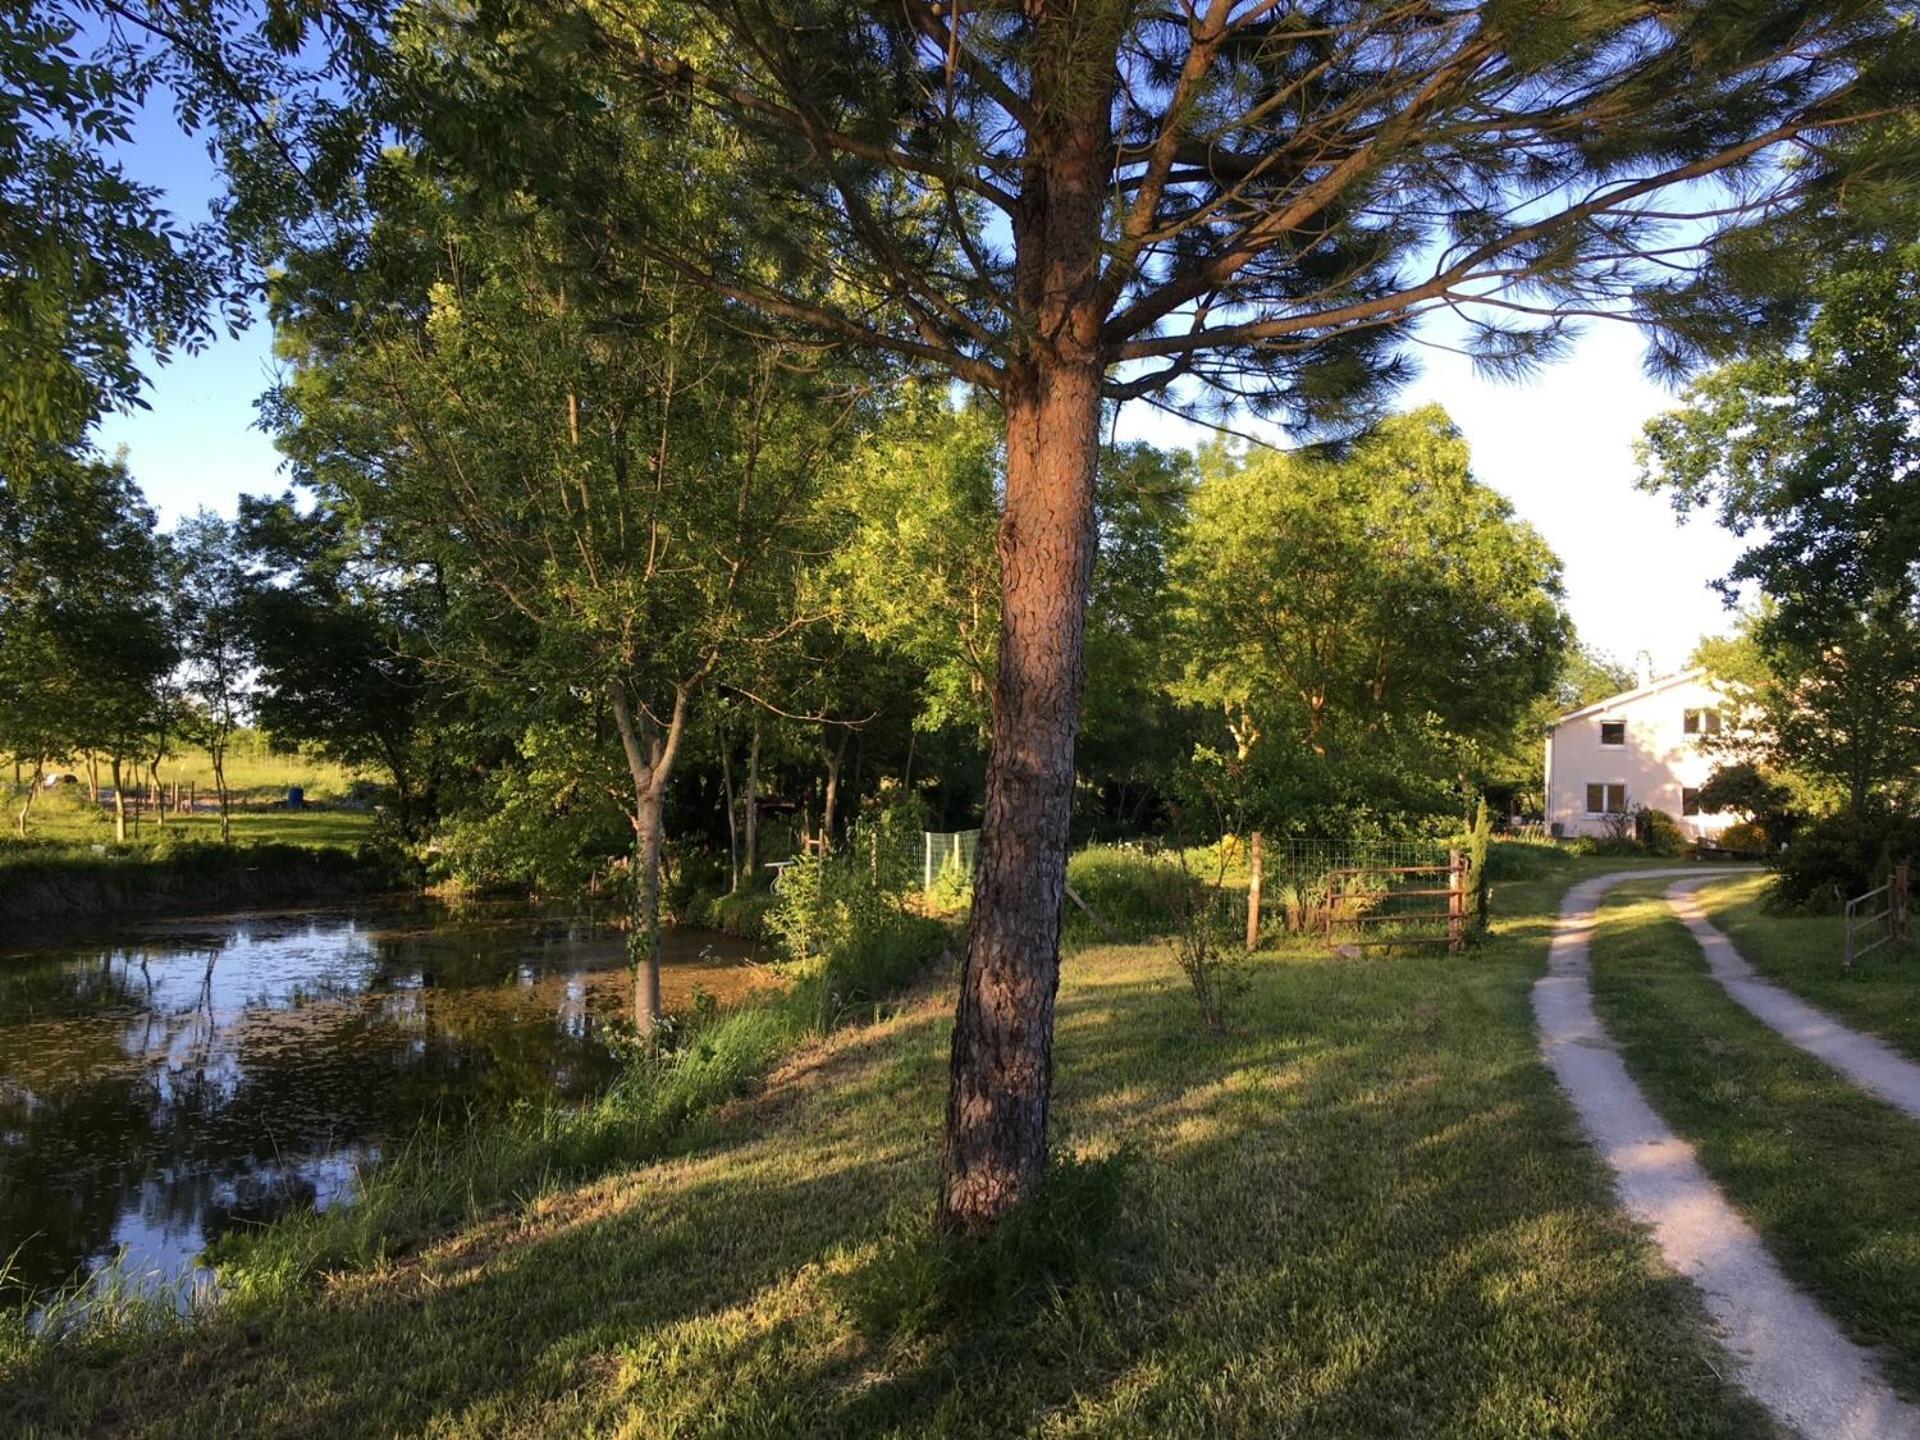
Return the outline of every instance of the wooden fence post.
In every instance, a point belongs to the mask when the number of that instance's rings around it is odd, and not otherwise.
[[[1248,953],[1257,950],[1260,943],[1263,876],[1262,838],[1260,830],[1251,832],[1249,854],[1249,880],[1245,946]]]
[[[1905,944],[1909,938],[1909,924],[1910,862],[1902,861],[1894,870],[1890,903],[1892,932],[1896,943]]]
[[[1447,906],[1448,946],[1450,953],[1459,954],[1464,948],[1467,910],[1466,871],[1463,852],[1453,848],[1449,853],[1449,872]]]

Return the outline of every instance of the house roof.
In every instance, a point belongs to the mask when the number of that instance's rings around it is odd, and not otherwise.
[[[1697,681],[1704,677],[1705,671],[1700,667],[1692,667],[1652,681],[1641,686],[1612,695],[1563,715],[1550,722],[1547,728],[1552,729],[1571,721],[1607,712],[1633,703],[1679,685]]]

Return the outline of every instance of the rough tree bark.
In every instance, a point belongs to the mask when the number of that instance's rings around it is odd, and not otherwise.
[[[1030,354],[1009,369],[1002,393],[1006,431],[1006,500],[999,536],[1004,608],[981,844],[950,1059],[950,1091],[936,1226],[945,1234],[981,1236],[1037,1187],[1045,1171],[1054,1007],[1081,687],[1085,609],[1096,545],[1093,511],[1104,361],[1100,346],[1099,245],[1105,169],[1110,162],[1109,87],[1081,72],[1069,87],[1036,76],[1035,91],[1076,99],[1051,111],[1023,183],[1014,232],[1022,307],[1037,320]],[[1063,45],[1057,63],[1072,66],[1071,45]]]

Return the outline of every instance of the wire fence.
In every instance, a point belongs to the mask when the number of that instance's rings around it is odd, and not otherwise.
[[[963,879],[971,882],[977,861],[980,831],[973,829],[954,832],[923,832],[922,888],[929,891],[951,868]]]
[[[1278,882],[1300,886],[1322,883],[1332,872],[1368,868],[1443,866],[1448,862],[1450,848],[1459,842],[1442,839],[1424,839],[1392,841],[1296,838],[1263,839],[1263,869],[1269,883]]]

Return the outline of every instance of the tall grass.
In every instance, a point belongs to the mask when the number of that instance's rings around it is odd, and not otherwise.
[[[946,925],[906,915],[900,922],[826,956],[799,974],[788,989],[670,1028],[665,1042],[636,1050],[616,1083],[589,1104],[545,1109],[484,1127],[442,1127],[418,1132],[406,1146],[359,1176],[349,1203],[321,1211],[298,1211],[254,1232],[235,1232],[211,1252],[224,1294],[238,1304],[265,1301],[288,1294],[324,1272],[375,1268],[434,1234],[564,1184],[660,1157],[727,1101],[755,1089],[789,1051],[910,981],[949,941]]]
[[[1189,872],[1173,859],[1122,846],[1094,846],[1075,853],[1068,862],[1067,883],[1099,920],[1098,924],[1070,901],[1063,919],[1063,933],[1068,943],[1132,942],[1168,934],[1174,927],[1176,915],[1184,909],[1188,892],[1203,883],[1198,875]]]

